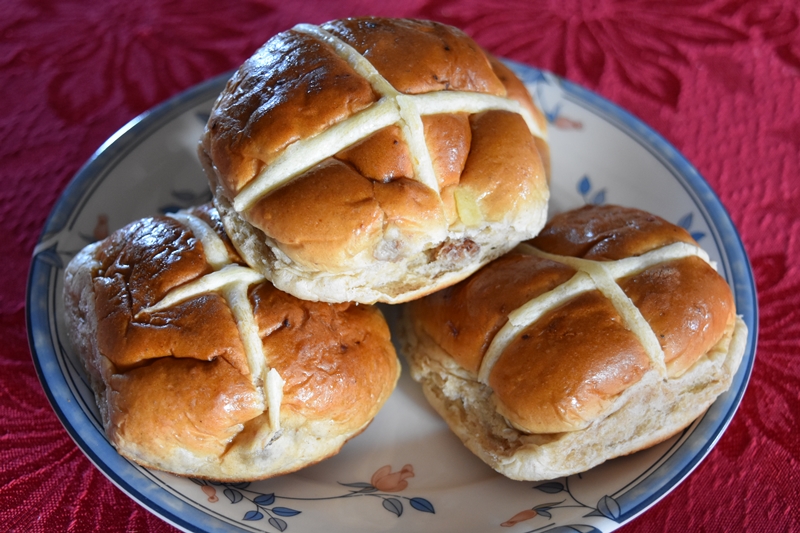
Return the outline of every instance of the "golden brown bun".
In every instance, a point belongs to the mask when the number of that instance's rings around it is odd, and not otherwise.
[[[89,374],[107,436],[119,453],[144,466],[188,476],[230,481],[260,479],[291,472],[337,453],[346,441],[363,431],[390,395],[400,372],[385,319],[377,308],[365,305],[306,302],[282,292],[244,264],[223,231],[217,210],[205,206],[173,215],[140,220],[85,248],[68,264],[65,281],[66,318],[70,338]]]
[[[403,343],[414,378],[422,383],[426,396],[468,447],[496,470],[515,479],[544,479],[580,472],[613,457],[628,454],[660,442],[686,427],[727,389],[742,357],[747,332],[742,320],[736,316],[731,290],[686,231],[646,212],[615,206],[589,206],[556,216],[536,238],[490,264],[466,280],[406,306]]]
[[[515,75],[458,29],[434,22],[398,19],[363,18],[332,21],[321,26],[301,25],[273,37],[239,68],[215,103],[198,151],[227,231],[244,259],[281,289],[308,300],[400,303],[451,285],[538,232],[544,224],[549,194],[547,179],[549,164],[545,119]]]

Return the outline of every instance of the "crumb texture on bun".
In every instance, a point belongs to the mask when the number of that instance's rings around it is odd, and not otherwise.
[[[376,307],[303,301],[280,291],[242,261],[225,233],[217,211],[208,205],[175,214],[139,220],[82,250],[69,264],[65,276],[66,321],[70,338],[89,376],[107,436],[120,454],[144,466],[181,475],[227,481],[261,479],[293,471],[336,454],[346,441],[363,431],[389,397],[399,376],[399,366],[384,317]]]
[[[690,424],[728,387],[741,360],[747,333],[742,319],[736,316],[732,291],[711,264],[708,256],[684,229],[641,210],[609,205],[587,207],[555,216],[538,237],[524,243],[460,283],[407,305],[403,327],[404,354],[409,358],[413,378],[421,382],[427,398],[470,449],[499,472],[516,479],[547,479],[583,471],[611,458],[631,453],[665,440]]]
[[[281,289],[308,300],[400,303],[456,282],[539,231],[545,222],[548,197],[549,152],[544,117],[512,70],[485,52],[461,30],[435,22],[401,19],[361,18],[332,21],[319,26],[302,24],[273,37],[238,69],[216,101],[198,150],[226,229],[245,260]]]

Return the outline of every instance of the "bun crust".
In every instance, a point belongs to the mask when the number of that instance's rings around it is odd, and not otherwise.
[[[427,398],[467,446],[492,467],[513,479],[546,479],[583,471],[613,457],[629,454],[667,439],[687,426],[729,387],[744,352],[747,331],[742,320],[736,316],[731,290],[709,263],[706,255],[683,229],[642,211],[614,206],[590,206],[554,217],[539,236],[454,286],[407,305],[403,323],[403,351],[409,360],[413,378],[421,382]]]
[[[457,281],[539,231],[544,224],[548,200],[546,122],[521,83],[509,69],[480,49],[469,37],[454,28],[433,22],[397,19],[366,18],[333,21],[321,26],[301,25],[275,36],[240,67],[216,102],[198,151],[227,230],[244,259],[281,289],[308,300],[400,303],[422,296]]]
[[[139,220],[81,251],[67,267],[65,282],[66,319],[70,338],[89,375],[107,435],[120,454],[144,466],[187,476],[229,481],[261,479],[293,471],[335,454],[347,440],[363,431],[392,392],[400,370],[386,323],[377,307],[306,302],[279,291],[242,262],[222,229],[222,223],[215,209],[205,206],[183,213]]]

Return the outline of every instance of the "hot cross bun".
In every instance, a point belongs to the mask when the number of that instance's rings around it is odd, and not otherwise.
[[[736,313],[731,290],[687,231],[647,212],[616,206],[588,206],[555,216],[535,239],[529,240],[460,283],[407,305],[404,323],[403,353],[409,358],[413,378],[421,382],[427,398],[469,448],[496,470],[514,479],[548,479],[583,471],[608,459],[649,447],[674,435],[703,413],[730,384],[743,355],[747,330]]]
[[[144,466],[193,477],[232,481],[260,479],[291,472],[337,453],[344,443],[364,430],[393,391],[400,369],[386,323],[378,308],[366,305],[306,302],[278,290],[242,260],[227,237],[217,211],[208,205],[175,214],[138,220],[82,250],[66,268],[64,296],[69,336],[90,378],[106,434],[120,454]]]
[[[399,303],[417,298],[454,283],[536,233],[544,226],[549,195],[547,176],[549,161],[545,119],[515,75],[458,29],[434,22],[400,19],[362,18],[333,21],[319,26],[301,24],[272,38],[236,71],[214,106],[198,151],[229,236],[246,261],[281,289],[307,300]]]

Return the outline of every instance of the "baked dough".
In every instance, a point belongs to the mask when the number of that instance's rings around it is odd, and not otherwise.
[[[606,460],[649,447],[679,432],[705,411],[720,394],[727,390],[743,356],[747,332],[743,320],[736,316],[731,290],[710,264],[708,256],[685,230],[643,211],[615,206],[589,206],[556,216],[536,239],[526,242],[457,285],[406,306],[403,324],[402,351],[409,361],[413,379],[421,382],[425,395],[467,447],[496,470],[513,479],[532,480],[549,479],[584,471]]]
[[[378,308],[362,305],[305,302],[278,290],[241,260],[225,234],[218,213],[209,205],[176,214],[139,220],[81,251],[66,268],[64,296],[69,337],[90,378],[107,436],[120,454],[144,466],[186,476],[223,481],[255,480],[291,472],[336,454],[345,442],[364,430],[388,398],[399,376],[399,366],[386,323]]]
[[[398,19],[364,18],[333,21],[319,26],[302,24],[275,36],[242,65],[215,103],[198,151],[228,233],[244,259],[281,289],[307,300],[397,303],[414,299],[456,282],[539,231],[545,222],[548,199],[546,121],[514,74],[459,30],[434,22]]]

